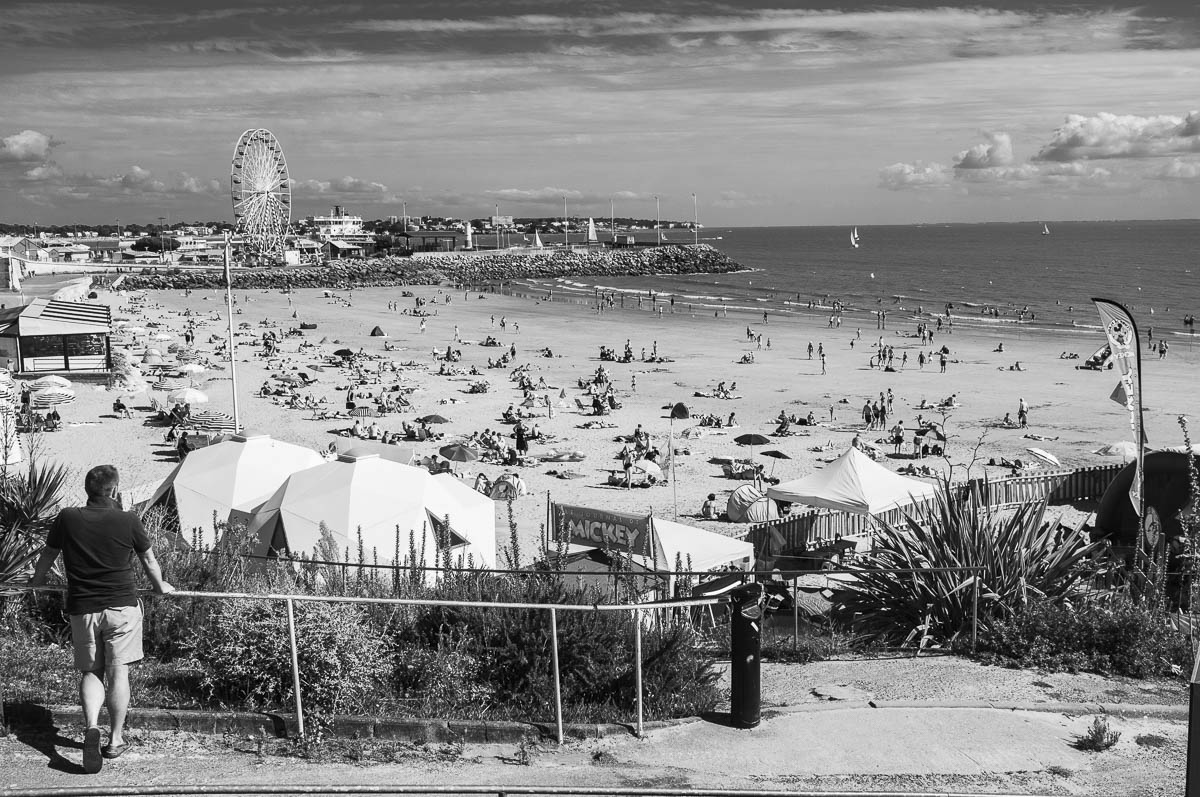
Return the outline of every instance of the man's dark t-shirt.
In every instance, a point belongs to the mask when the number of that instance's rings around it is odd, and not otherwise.
[[[117,502],[108,498],[90,497],[86,506],[63,509],[53,523],[46,539],[46,546],[62,551],[68,583],[67,614],[95,613],[110,608],[137,605],[136,587],[132,562],[133,554],[148,551],[151,545],[140,520],[136,514],[122,510]]]

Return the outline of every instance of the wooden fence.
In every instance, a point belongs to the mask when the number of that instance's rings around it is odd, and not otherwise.
[[[1052,504],[1100,498],[1124,464],[1116,464],[1065,471],[1050,471],[995,480],[979,478],[952,485],[963,496],[972,492],[979,495],[985,505],[995,508],[1002,508],[1045,498]],[[785,551],[798,549],[805,545],[811,547],[843,537],[865,534],[877,520],[893,524],[901,522],[906,514],[919,514],[920,505],[910,505],[871,517],[830,510],[813,509],[752,526],[748,539],[754,544],[757,552],[772,530],[783,537]]]

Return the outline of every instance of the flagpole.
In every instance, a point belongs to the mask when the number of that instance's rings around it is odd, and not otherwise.
[[[227,342],[231,379],[232,401],[235,432],[241,432],[238,398],[238,392],[235,357],[234,319],[231,277],[231,233],[227,230],[224,235],[224,272],[226,287],[226,300],[228,315],[228,337]]]

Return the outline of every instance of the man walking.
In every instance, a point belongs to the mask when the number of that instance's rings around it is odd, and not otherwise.
[[[70,616],[75,665],[81,674],[79,692],[86,725],[83,755],[84,770],[89,774],[99,773],[104,758],[118,758],[127,748],[123,734],[129,699],[129,665],[142,659],[142,617],[131,561],[135,553],[157,593],[165,594],[175,590],[164,579],[138,515],[121,510],[118,494],[119,474],[113,465],[102,465],[92,468],[85,477],[86,506],[62,509],[52,525],[29,585],[41,586],[61,551],[67,580],[67,612]],[[101,733],[98,725],[101,705],[106,703],[111,725],[109,744],[101,750]]]

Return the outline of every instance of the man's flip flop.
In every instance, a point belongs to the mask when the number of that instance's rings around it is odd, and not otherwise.
[[[103,758],[110,759],[114,759],[119,758],[122,754],[128,750],[129,746],[127,743],[114,746],[110,744],[105,746],[101,751]]]
[[[88,728],[85,732],[83,747],[83,767],[86,774],[97,774],[102,770],[103,760],[101,749],[101,732],[99,728],[94,726]]]

